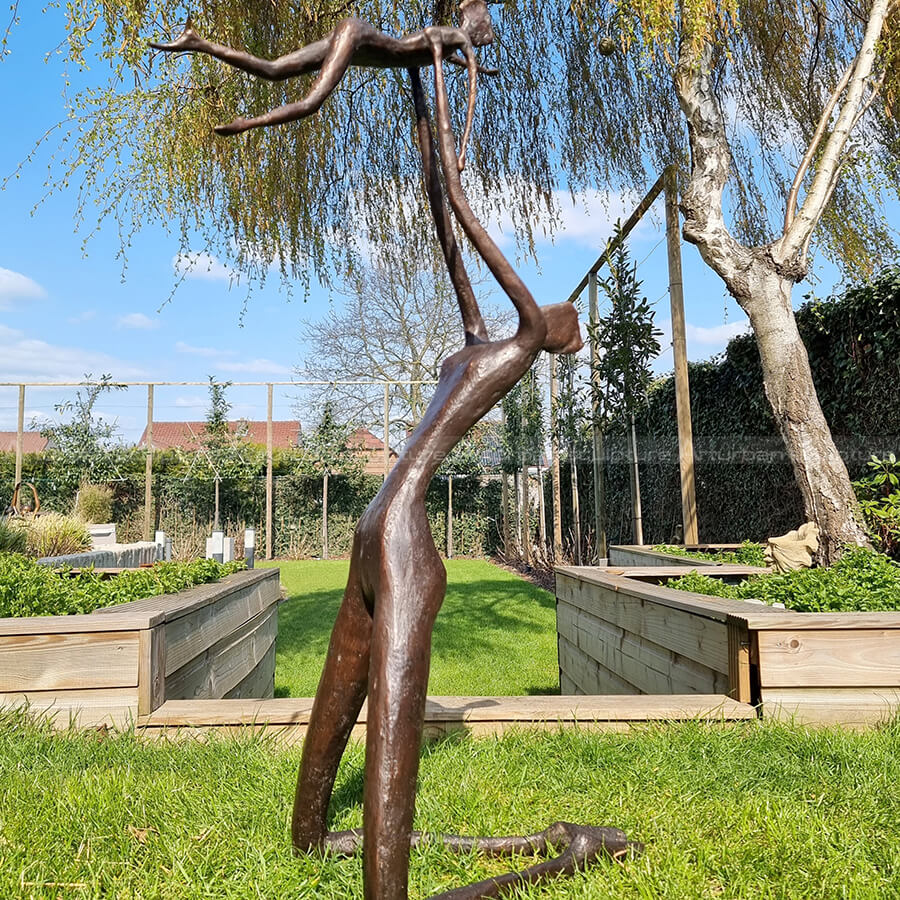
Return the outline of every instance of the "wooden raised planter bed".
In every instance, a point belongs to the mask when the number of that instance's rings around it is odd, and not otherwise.
[[[610,566],[619,567],[673,566],[695,568],[699,566],[716,566],[724,564],[713,560],[700,560],[675,554],[654,550],[650,546],[640,545],[610,545],[608,552],[608,561]],[[706,552],[733,551],[740,548],[741,544],[702,544],[698,545],[684,546],[685,550],[697,550]]]
[[[177,594],[152,597],[82,615],[0,619],[0,707],[27,704],[31,709],[54,712],[57,726],[129,725],[171,699],[269,698],[273,696],[278,603],[281,598],[278,569],[262,569],[237,573],[217,583],[201,585]]]
[[[561,693],[725,693],[737,701],[759,705],[762,716],[812,723],[833,723],[861,727],[885,721],[900,710],[900,613],[798,613],[749,602],[705,596],[671,589],[642,579],[662,580],[662,575],[647,576],[648,569],[620,570],[586,567],[557,568],[557,620]],[[705,574],[720,576],[727,567],[693,567]]]

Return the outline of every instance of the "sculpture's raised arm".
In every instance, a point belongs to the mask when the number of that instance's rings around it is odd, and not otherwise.
[[[453,229],[452,221],[444,200],[442,185],[436,163],[433,134],[418,69],[411,69],[410,73],[417,124],[418,136],[425,186],[435,226],[458,302],[463,322],[466,343],[470,344],[488,340],[488,335]]]
[[[455,145],[455,138],[450,117],[449,104],[442,68],[442,49],[434,33],[430,32],[435,73],[435,101],[438,144],[450,202],[456,218],[502,288],[510,298],[519,315],[519,327],[516,334],[518,339],[541,346],[546,336],[547,326],[545,318],[529,290],[473,212],[466,198],[460,179],[460,168]]]
[[[342,20],[327,37],[273,60],[266,60],[249,53],[204,39],[198,34],[189,19],[182,34],[174,41],[167,43],[150,43],[153,48],[169,53],[188,52],[203,53],[256,76],[275,81],[283,80],[316,71],[320,72],[308,93],[302,100],[286,104],[261,115],[249,118],[239,117],[230,123],[214,128],[219,135],[232,135],[256,128],[281,124],[304,118],[316,112],[336,88],[351,65],[375,68],[416,68],[432,64],[432,46],[439,45],[449,62],[467,68],[469,87],[466,122],[459,158],[459,165],[464,165],[466,148],[471,132],[476,100],[478,71],[491,72],[478,66],[473,47],[491,43],[493,35],[485,0],[462,0],[460,27],[434,26],[400,38],[391,37],[358,18]]]

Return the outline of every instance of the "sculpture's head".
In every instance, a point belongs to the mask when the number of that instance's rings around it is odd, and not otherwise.
[[[541,306],[541,311],[544,317],[547,330],[542,349],[552,353],[574,353],[580,350],[583,346],[578,319],[578,313],[574,304],[569,302]]]
[[[462,0],[460,7],[460,28],[468,34],[474,46],[483,46],[491,44],[495,40],[489,11],[485,0]]]

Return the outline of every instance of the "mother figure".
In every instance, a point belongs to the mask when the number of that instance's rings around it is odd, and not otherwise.
[[[534,836],[502,838],[431,837],[412,831],[416,786],[434,622],[445,596],[446,572],[429,529],[424,498],[429,484],[445,455],[523,376],[541,350],[571,354],[582,347],[575,307],[568,303],[540,307],[473,213],[459,181],[474,108],[477,72],[488,72],[477,65],[473,48],[491,43],[494,37],[488,8],[484,0],[461,0],[459,27],[430,27],[398,40],[355,18],[342,21],[328,37],[272,61],[202,39],[189,24],[176,42],[152,45],[163,51],[202,52],[265,79],[279,80],[318,70],[307,97],[252,119],[240,118],[216,131],[224,135],[301,119],[317,111],[351,65],[409,70],[426,193],[462,317],[465,345],[443,362],[436,391],[423,419],[355,529],[348,582],[331,638],[304,745],[292,821],[293,844],[298,852],[321,850],[348,854],[363,846],[366,900],[406,900],[410,847],[431,840],[463,852],[476,847],[492,854],[541,853],[554,846],[563,850],[560,856],[521,871],[443,893],[444,900],[492,897],[519,885],[581,868],[603,853],[620,857],[630,846],[621,830],[557,823]],[[434,66],[438,156],[453,216],[519,313],[516,334],[504,340],[490,340],[461,256],[436,161],[434,136],[418,71],[424,66]],[[341,756],[365,699],[368,698],[363,830],[328,832],[326,817]],[[469,76],[468,114],[461,152],[457,152],[443,72],[444,60],[467,68]]]

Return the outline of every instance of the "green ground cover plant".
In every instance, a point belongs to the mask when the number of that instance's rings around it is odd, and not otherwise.
[[[100,608],[152,596],[176,592],[200,584],[216,581],[242,568],[244,561],[222,564],[203,559],[188,563],[173,562],[159,563],[151,567],[131,570],[107,579],[91,569],[85,569],[73,576],[65,571],[39,565],[33,560],[18,554],[2,554],[0,558],[0,618],[7,617],[86,614]]]
[[[766,567],[763,545],[750,541],[744,541],[739,548],[733,551],[709,551],[687,550],[683,547],[664,544],[654,546],[652,549],[659,552],[685,557],[740,565]]]
[[[783,574],[769,574],[752,577],[736,585],[727,584],[719,579],[692,572],[666,583],[668,587],[699,593],[735,599],[757,599],[769,604],[782,603],[788,609],[807,612],[880,611],[900,610],[900,566],[881,553],[859,547],[848,551],[831,567],[806,569]]]
[[[555,601],[553,595],[509,572],[483,560],[447,560],[448,584],[446,599],[436,622],[428,693],[439,695],[513,695],[558,693],[558,669],[555,623]],[[276,696],[314,696],[317,687],[332,628],[348,577],[348,560],[277,562],[289,598],[280,606],[276,672]]]
[[[651,727],[628,734],[515,732],[498,739],[446,739],[423,748],[415,827],[430,831],[506,834],[537,830],[558,819],[616,825],[646,844],[644,856],[621,865],[603,860],[587,872],[515,895],[536,900],[696,900],[700,898],[892,898],[900,895],[900,846],[895,814],[900,804],[900,728],[895,724],[872,732],[806,731],[776,724],[750,722],[735,726],[686,724]],[[289,819],[300,749],[279,750],[271,741],[247,736],[197,741],[144,741],[128,733],[100,739],[97,734],[51,733],[10,713],[0,718],[0,896],[30,898],[159,898],[165,900],[280,898],[343,900],[362,897],[360,861],[290,854]],[[510,862],[469,855],[458,857],[432,846],[412,853],[411,896],[414,900],[504,871]],[[362,820],[362,746],[351,744],[339,772],[331,820],[334,828],[358,827]]]

